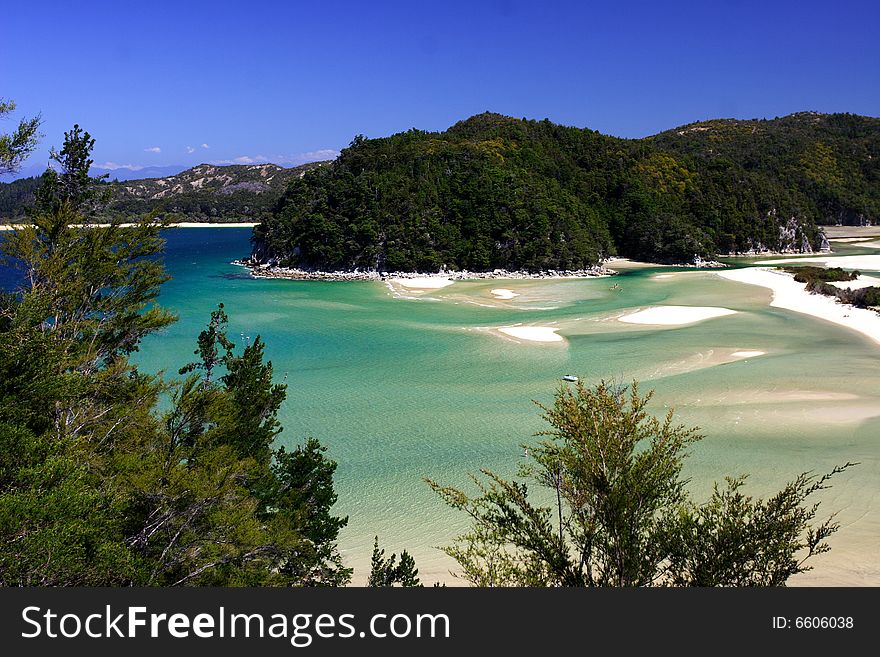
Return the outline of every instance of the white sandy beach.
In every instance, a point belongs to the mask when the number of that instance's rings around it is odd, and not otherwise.
[[[396,278],[389,280],[390,283],[409,289],[440,289],[451,285],[455,282],[447,278],[439,277],[420,277],[416,278]]]
[[[511,290],[503,288],[499,288],[497,289],[491,289],[489,294],[492,294],[494,298],[501,300],[510,300],[521,295],[517,294]]]
[[[854,290],[869,287],[880,287],[880,278],[864,275],[860,275],[857,280],[847,281],[836,281],[828,283],[841,289],[849,289]]]
[[[804,284],[796,282],[791,274],[766,268],[746,268],[742,269],[715,272],[721,277],[733,281],[765,287],[772,291],[773,297],[770,305],[819,318],[856,331],[880,343],[880,315],[872,311],[838,303],[834,298],[818,294],[812,294],[806,291]]]
[[[497,328],[500,332],[511,337],[534,342],[563,342],[564,338],[556,333],[560,328],[541,326],[509,326]]]
[[[726,308],[712,307],[670,306],[656,306],[619,317],[618,321],[634,324],[661,325],[681,325],[693,323],[713,318],[734,314],[737,312]]]

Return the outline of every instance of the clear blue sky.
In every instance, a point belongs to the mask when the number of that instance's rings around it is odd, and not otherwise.
[[[271,160],[291,164],[345,147],[356,133],[377,137],[414,127],[438,131],[465,117],[485,110],[585,127],[620,136],[639,137],[693,121],[717,117],[772,117],[802,110],[880,115],[880,1],[752,0],[527,2],[519,0],[357,1],[146,2],[50,1],[4,3],[0,10],[0,95],[18,101],[21,116],[42,112],[45,138],[31,164],[45,161],[49,146],[61,146],[64,131],[77,121],[96,138],[95,161],[137,166]]]

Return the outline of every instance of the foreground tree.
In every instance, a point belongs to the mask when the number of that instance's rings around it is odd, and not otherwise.
[[[38,129],[41,123],[41,117],[37,116],[30,119],[21,119],[16,129],[10,134],[0,133],[0,174],[11,173],[17,171],[26,158],[34,151],[39,139]],[[15,110],[16,106],[15,102],[0,98],[0,120]]]
[[[689,446],[702,437],[695,429],[673,424],[672,410],[662,421],[645,411],[652,395],[640,395],[636,382],[628,388],[601,383],[590,389],[580,383],[558,390],[552,407],[541,407],[551,428],[540,434],[548,439],[528,449],[533,461],[521,467],[522,481],[509,481],[488,470],[483,470],[484,479],[473,477],[480,493],[475,498],[459,489],[427,481],[448,505],[471,516],[472,529],[444,550],[462,566],[464,578],[479,586],[689,586],[782,585],[793,575],[809,570],[806,560],[829,549],[825,540],[839,528],[832,518],[813,526],[819,504],[805,505],[808,498],[827,487],[828,478],[853,464],[847,464],[820,478],[805,473],[768,500],[756,500],[740,493],[743,479],[729,479],[704,505],[693,504],[688,496],[681,468]],[[542,490],[541,499],[553,498],[553,505],[539,505],[530,496],[529,482]]]
[[[128,359],[145,337],[169,325],[175,318],[155,302],[167,277],[161,261],[162,225],[147,221],[128,227],[75,227],[85,221],[77,209],[90,199],[89,181],[75,176],[68,186],[63,177],[42,211],[32,214],[32,224],[11,232],[1,244],[7,263],[20,269],[23,282],[15,294],[0,296],[0,585],[144,586],[149,585],[342,585],[351,578],[335,546],[338,533],[348,519],[332,516],[334,463],[315,439],[288,451],[273,444],[281,429],[276,415],[286,395],[286,385],[273,383],[273,370],[259,338],[239,352],[225,334],[227,318],[221,304],[198,339],[198,361],[181,369],[183,380],[169,381],[140,372]],[[91,138],[74,133],[88,142],[75,158],[87,170]]]

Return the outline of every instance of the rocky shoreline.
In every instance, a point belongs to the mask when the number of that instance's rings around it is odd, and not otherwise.
[[[235,261],[231,263],[249,269],[253,277],[296,280],[333,281],[383,281],[393,279],[441,278],[452,280],[508,279],[542,279],[565,278],[584,278],[616,275],[618,271],[599,265],[587,269],[573,270],[549,270],[537,272],[515,271],[500,269],[485,272],[461,270],[426,273],[412,272],[381,272],[373,270],[336,271],[330,272],[287,268],[258,263],[249,259]]]

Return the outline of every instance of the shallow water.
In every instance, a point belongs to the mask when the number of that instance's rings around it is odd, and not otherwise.
[[[446,288],[402,295],[377,282],[326,283],[252,279],[229,261],[248,252],[249,229],[180,229],[169,234],[167,266],[174,279],[164,286],[161,302],[179,314],[181,321],[145,342],[137,359],[144,370],[172,372],[191,358],[196,336],[219,301],[227,306],[231,338],[243,341],[262,334],[279,380],[288,372],[289,394],[281,413],[285,445],[312,435],[322,440],[337,463],[337,512],[351,516],[339,544],[359,583],[366,578],[374,534],[387,551],[411,551],[426,582],[447,578],[453,563],[437,549],[466,527],[463,518],[445,508],[422,480],[427,476],[444,483],[467,485],[467,473],[486,467],[511,475],[524,454],[521,445],[544,427],[534,400],[548,404],[563,374],[575,374],[587,381],[640,379],[643,389],[656,389],[655,410],[674,405],[679,421],[701,426],[706,437],[692,449],[686,468],[694,493],[701,497],[723,476],[750,473],[748,492],[770,493],[804,470],[824,472],[848,460],[861,464],[838,477],[823,498],[822,512],[838,511],[842,529],[831,539],[832,552],[815,560],[816,570],[800,579],[802,583],[880,585],[880,347],[857,333],[802,315],[768,306],[770,291],[721,279],[711,272],[672,268],[634,268],[613,279],[458,282]],[[661,327],[621,323],[616,317],[655,305],[715,306],[738,312],[689,325]],[[552,326],[566,339],[562,342],[531,343],[506,336],[494,329],[518,324]],[[520,295],[503,301],[489,292],[501,286]],[[765,356],[736,357],[736,351],[763,351]]]

